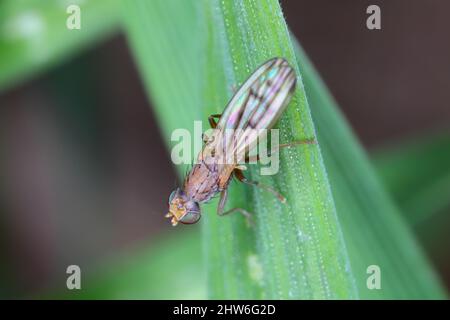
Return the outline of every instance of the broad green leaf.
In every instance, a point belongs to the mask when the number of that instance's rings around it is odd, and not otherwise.
[[[304,298],[357,298],[355,284],[318,145],[284,149],[280,154],[280,172],[274,176],[258,177],[258,168],[251,168],[251,178],[260,180],[276,188],[288,198],[287,204],[281,204],[272,195],[260,190],[232,184],[228,207],[244,207],[254,213],[255,227],[249,229],[241,216],[219,217],[214,213],[217,202],[204,207],[203,222],[203,238],[206,254],[209,294],[210,298]],[[205,120],[209,114],[220,113],[232,95],[231,87],[242,83],[257,66],[276,55],[287,58],[299,74],[286,26],[277,1],[139,1],[126,1],[127,29],[130,43],[136,55],[139,67],[154,103],[167,143],[173,128],[192,128],[194,120]],[[281,141],[287,142],[316,136],[300,77],[293,100],[279,123]]]
[[[119,20],[118,0],[101,0],[89,1],[75,0],[71,1],[55,0],[1,0],[0,5],[0,91],[6,90],[19,82],[67,59],[94,42],[105,37],[117,28]],[[81,30],[69,30],[66,26],[66,22],[69,15],[66,10],[69,5],[79,5],[81,12]]]

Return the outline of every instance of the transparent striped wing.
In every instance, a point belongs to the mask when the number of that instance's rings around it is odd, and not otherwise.
[[[295,72],[283,58],[273,58],[259,67],[237,91],[225,109],[218,123],[216,136],[214,140],[217,144],[222,144],[217,148],[226,154],[227,159],[225,163],[229,164],[243,161],[247,153],[254,148],[260,135],[257,130],[251,129],[269,129],[274,125],[281,115],[289,102],[295,88],[296,80]],[[234,131],[230,130],[225,129],[234,129]]]

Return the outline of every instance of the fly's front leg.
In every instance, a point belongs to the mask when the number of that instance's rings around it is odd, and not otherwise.
[[[246,219],[247,223],[247,225],[252,226],[254,225],[251,213],[246,210],[242,208],[233,208],[229,210],[225,211],[224,210],[228,195],[228,193],[227,189],[224,189],[220,194],[220,198],[217,210],[217,215],[222,216],[227,215],[234,212],[238,212],[242,214]]]
[[[286,202],[286,198],[270,186],[263,184],[257,181],[251,181],[246,178],[243,173],[241,169],[235,169],[233,172],[235,177],[241,182],[250,185],[257,187],[259,187],[269,192],[270,192],[277,197],[280,201],[280,202],[284,203]]]
[[[288,143],[280,144],[280,145],[269,152],[267,156],[270,157],[271,153],[278,151],[279,149],[292,147],[293,146],[305,144],[317,144],[317,141],[313,138],[311,139],[306,139],[294,141]],[[260,156],[258,155],[254,155],[256,156],[246,156],[245,158],[245,162],[247,163],[252,162],[256,162],[260,160]]]
[[[215,118],[220,119],[221,115],[222,114],[213,114],[208,117],[208,121],[212,129],[215,129],[217,127],[217,123],[215,119]],[[210,142],[209,139],[209,137],[203,133],[202,134],[202,139],[204,143],[206,143]]]
[[[217,127],[217,123],[215,119],[215,118],[220,119],[221,115],[222,114],[213,114],[208,117],[209,125],[210,123],[211,128],[215,129]]]

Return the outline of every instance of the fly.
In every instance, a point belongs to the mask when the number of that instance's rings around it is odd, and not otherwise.
[[[215,129],[212,135],[204,139],[205,145],[198,157],[197,162],[186,176],[182,186],[173,191],[169,197],[169,211],[165,217],[171,218],[171,222],[174,227],[180,222],[184,224],[192,224],[198,222],[201,216],[200,204],[208,201],[220,192],[220,198],[217,210],[217,214],[221,216],[234,212],[240,212],[249,220],[251,216],[248,211],[242,208],[234,208],[224,212],[227,199],[229,182],[233,176],[243,183],[263,188],[276,196],[283,203],[287,200],[273,188],[255,181],[248,180],[244,175],[242,170],[246,168],[239,163],[260,159],[258,156],[251,158],[248,154],[254,147],[258,137],[257,130],[272,128],[283,112],[290,101],[296,85],[296,75],[294,70],[284,58],[273,58],[262,65],[247,79],[234,95],[222,113],[209,116],[208,120],[211,127]],[[287,147],[299,144],[311,144],[316,142],[313,138],[279,145],[278,148]]]

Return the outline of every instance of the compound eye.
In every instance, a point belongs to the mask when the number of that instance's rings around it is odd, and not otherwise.
[[[180,220],[181,223],[186,224],[193,224],[199,221],[201,217],[201,215],[199,211],[188,211]]]
[[[176,195],[178,192],[178,190],[174,190],[170,195],[169,198],[168,203],[169,201],[169,205],[171,203],[173,199]]]

